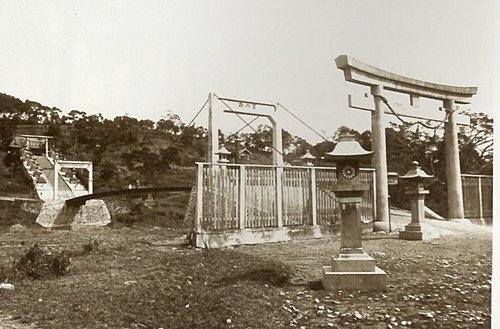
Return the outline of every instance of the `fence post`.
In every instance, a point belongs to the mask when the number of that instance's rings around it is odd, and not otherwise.
[[[372,200],[373,208],[373,222],[377,221],[376,220],[377,208],[377,202],[376,204],[377,197],[376,192],[377,194],[376,183],[376,172],[374,169],[372,172],[371,170],[372,176],[372,186],[373,196]],[[389,215],[390,213],[390,207],[389,209]]]
[[[315,168],[311,168],[310,174],[311,184],[311,199],[312,219],[312,224],[313,226],[317,226],[317,201],[316,180],[316,170]]]
[[[54,172],[53,191],[53,199],[55,202],[58,198],[58,192],[59,172],[58,174],[60,165],[58,164],[56,159],[54,159],[54,164],[53,168]]]
[[[478,178],[478,190],[479,208],[479,212],[480,220],[482,225],[485,225],[485,220],[483,216],[483,211],[482,192],[482,180],[480,175]]]
[[[245,164],[240,166],[239,178],[240,182],[239,187],[239,229],[242,230],[245,228],[246,214],[246,168]]]
[[[197,182],[196,186],[197,190],[197,196],[196,200],[197,200],[195,216],[195,224],[196,232],[197,236],[201,235],[202,229],[203,196],[203,163],[197,163]]]
[[[276,206],[277,222],[277,226],[279,227],[283,227],[283,188],[282,184],[283,174],[283,167],[276,167]]]
[[[93,194],[93,165],[91,161],[88,168],[87,167],[88,173],[88,195]]]

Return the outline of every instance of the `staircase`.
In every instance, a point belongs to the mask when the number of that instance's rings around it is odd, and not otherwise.
[[[27,149],[22,149],[21,158],[26,172],[32,180],[38,196],[44,203],[36,221],[40,226],[51,228],[62,227],[103,226],[111,223],[111,218],[108,210],[103,200],[88,200],[84,205],[77,207],[70,207],[65,205],[65,200],[88,194],[87,190],[84,186],[78,179],[73,171],[64,168],[62,171],[55,172],[54,167],[54,162],[59,156],[53,152],[50,152],[52,156],[44,155],[34,155]],[[57,195],[54,195],[54,180],[57,179]]]

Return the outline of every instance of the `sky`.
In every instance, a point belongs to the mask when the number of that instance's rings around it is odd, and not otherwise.
[[[336,68],[334,60],[338,55],[348,55],[371,65],[402,75],[437,83],[460,86],[478,86],[478,94],[472,98],[471,110],[493,114],[495,1],[468,0],[300,1],[295,0],[251,1],[231,0],[197,1],[82,1],[19,1],[1,0],[0,5],[0,92],[59,108],[65,112],[76,108],[90,114],[100,113],[109,118],[124,115],[156,121],[171,112],[179,115],[185,123],[190,121],[211,93],[226,97],[282,104],[324,136],[332,136],[339,126],[346,125],[360,131],[370,129],[370,113],[347,108],[348,93],[361,94],[369,90],[345,81],[341,70]],[[283,128],[312,142],[322,141],[319,137],[278,107],[276,116]],[[222,113],[223,105],[213,104],[223,131],[228,134],[238,130],[245,124],[233,115]],[[207,118],[205,110],[195,123],[207,127]],[[431,111],[442,105],[433,102]],[[254,124],[267,123],[265,119],[260,119]]]

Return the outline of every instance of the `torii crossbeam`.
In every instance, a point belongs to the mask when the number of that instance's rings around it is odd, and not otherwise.
[[[375,152],[373,159],[373,164],[376,170],[376,216],[374,226],[375,231],[388,230],[389,211],[385,129],[383,125],[384,107],[382,98],[384,90],[410,95],[410,105],[418,104],[419,97],[443,101],[443,107],[447,114],[447,120],[445,124],[445,138],[447,177],[449,219],[464,219],[464,213],[459,156],[457,122],[459,117],[456,108],[456,104],[469,104],[471,97],[477,93],[477,87],[461,87],[438,84],[415,79],[395,74],[372,66],[345,55],[340,55],[335,60],[337,68],[342,69],[346,81],[370,87],[370,92],[373,97],[374,109],[371,113],[372,137],[372,147]]]

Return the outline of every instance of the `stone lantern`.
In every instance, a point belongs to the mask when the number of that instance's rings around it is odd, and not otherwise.
[[[314,166],[313,161],[314,159],[315,161],[315,157],[311,154],[309,150],[307,150],[305,154],[301,157],[301,161],[302,159],[306,164],[304,165],[309,166]]]
[[[393,186],[398,184],[398,180],[399,176],[397,172],[388,172],[387,176],[388,178],[388,186]],[[388,197],[389,217],[388,216],[389,222],[389,232],[392,232],[391,217],[390,207],[391,208],[390,196],[391,198],[390,191],[389,189]]]
[[[425,207],[424,200],[429,191],[424,189],[424,182],[434,176],[429,175],[422,170],[418,162],[414,161],[412,164],[412,168],[403,176],[399,178],[406,181],[411,184],[405,194],[409,196],[411,207],[411,220],[410,224],[406,225],[404,231],[400,231],[399,236],[401,239],[410,240],[424,240],[424,234],[421,227],[421,222],[423,222],[425,215]]]
[[[336,257],[332,257],[331,265],[323,266],[323,287],[328,290],[382,291],[387,289],[386,278],[387,274],[375,265],[375,260],[363,251],[362,244],[361,205],[363,192],[369,188],[368,184],[361,183],[359,173],[360,161],[364,159],[370,159],[373,152],[364,150],[355,139],[354,135],[346,134],[341,134],[338,143],[333,151],[328,154],[336,164],[337,172],[337,183],[333,189],[340,209],[341,225],[341,239],[340,254]]]
[[[398,184],[398,180],[399,176],[397,172],[388,172],[388,184],[389,186],[393,185],[397,185]]]
[[[77,185],[79,182],[79,181],[75,174],[74,173],[70,179],[70,183]]]
[[[229,159],[228,158],[231,153],[231,152],[226,149],[224,145],[221,145],[220,149],[214,154],[216,154],[220,157],[219,158],[218,162],[224,164],[229,163]]]

